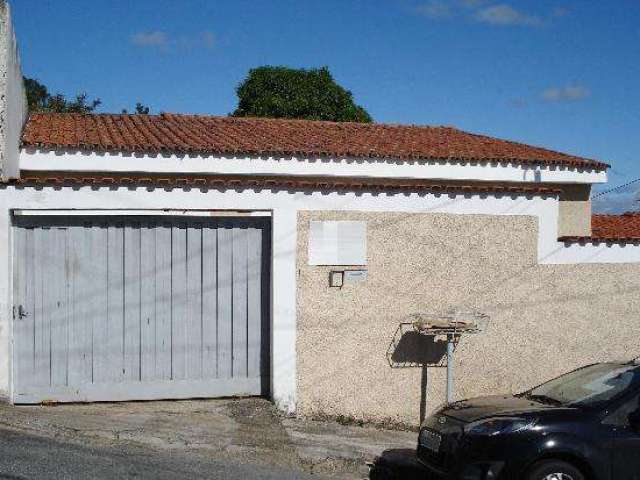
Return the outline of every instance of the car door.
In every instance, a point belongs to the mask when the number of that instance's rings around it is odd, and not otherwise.
[[[617,480],[640,480],[640,429],[632,427],[632,423],[629,418],[640,414],[640,393],[635,393],[615,408],[605,418],[602,423],[610,435],[610,456],[612,464],[611,469],[612,473],[611,478]]]

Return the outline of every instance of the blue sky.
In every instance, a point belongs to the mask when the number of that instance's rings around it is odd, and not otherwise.
[[[609,188],[640,178],[640,2],[636,0],[518,0],[252,0],[13,0],[13,14],[25,74],[43,81],[52,91],[71,95],[80,90],[103,100],[102,111],[119,111],[140,101],[157,111],[185,112],[224,115],[235,109],[235,88],[250,68],[265,64],[304,67],[328,66],[334,75],[379,122],[446,125],[607,161],[612,165]],[[595,208],[623,210],[639,207],[635,199],[639,183],[597,199]]]

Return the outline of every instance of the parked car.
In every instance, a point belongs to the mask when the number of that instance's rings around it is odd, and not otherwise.
[[[640,480],[640,365],[635,362],[614,362],[589,365],[566,374],[518,395],[490,396],[460,401],[442,407],[426,420],[420,430],[417,451],[418,458],[435,479],[490,480],[516,479],[521,480]]]

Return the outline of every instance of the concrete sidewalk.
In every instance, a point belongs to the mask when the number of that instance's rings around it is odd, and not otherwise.
[[[263,399],[236,399],[85,404],[46,406],[0,406],[0,425],[6,428],[87,445],[96,444],[115,446],[129,445],[211,458],[215,458],[287,468],[334,478],[355,479],[368,478],[369,472],[366,464],[385,451],[397,449],[414,449],[417,433],[356,426],[345,426],[334,422],[316,421],[281,417],[270,402]]]

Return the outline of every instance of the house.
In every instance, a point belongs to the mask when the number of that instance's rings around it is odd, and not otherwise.
[[[0,313],[0,392],[9,402],[22,403],[267,395],[284,411],[413,423],[443,400],[445,377],[441,368],[399,368],[396,363],[424,365],[423,351],[397,352],[397,327],[410,313],[473,309],[491,316],[483,334],[463,337],[455,349],[457,397],[521,389],[589,361],[639,355],[640,217],[591,215],[591,185],[607,182],[606,163],[444,127],[361,124],[180,115],[27,114],[7,6],[2,14],[0,139],[2,182],[0,189]]]

